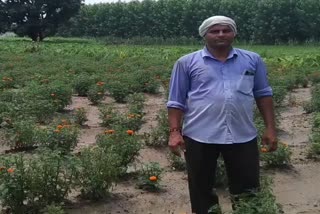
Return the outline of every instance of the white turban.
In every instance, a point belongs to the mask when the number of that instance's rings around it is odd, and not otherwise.
[[[228,17],[224,16],[213,16],[209,18],[205,19],[199,28],[199,35],[202,37],[204,37],[208,30],[211,26],[219,24],[222,25],[227,25],[231,28],[235,35],[237,34],[237,30],[235,21],[232,19]]]

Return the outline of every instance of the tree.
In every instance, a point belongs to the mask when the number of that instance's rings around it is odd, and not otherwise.
[[[5,5],[1,0],[0,2],[0,33],[2,33],[6,31],[8,27],[8,17],[7,13],[5,9]]]
[[[1,0],[1,8],[4,8],[5,14],[0,8],[0,15],[6,14],[5,20],[11,25],[11,29],[19,36],[28,36],[34,41],[41,40],[47,36],[53,35],[56,33],[58,26],[68,20],[78,12],[84,0]]]

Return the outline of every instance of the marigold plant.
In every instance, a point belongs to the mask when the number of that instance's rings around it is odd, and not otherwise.
[[[278,145],[278,147],[276,151],[271,152],[270,153],[266,147],[262,147],[261,149],[261,153],[260,158],[267,167],[286,167],[290,166],[290,162],[292,153],[291,149],[288,145],[288,144],[283,142],[279,142]]]
[[[137,187],[144,190],[153,192],[155,191],[159,191],[161,188],[160,182],[161,180],[161,176],[163,172],[163,170],[157,162],[151,162],[143,164],[141,170],[139,170],[138,180],[137,185]]]
[[[112,132],[112,134],[105,134],[105,132],[98,135],[96,141],[97,145],[103,149],[107,150],[111,150],[114,154],[116,154],[119,160],[119,165],[118,167],[122,168],[123,172],[124,173],[125,173],[129,164],[133,163],[133,162],[139,153],[140,149],[141,149],[142,145],[140,141],[139,136],[135,135],[128,135],[126,130],[123,129],[125,128],[118,127],[114,127],[116,128],[112,131],[107,131],[108,133]]]

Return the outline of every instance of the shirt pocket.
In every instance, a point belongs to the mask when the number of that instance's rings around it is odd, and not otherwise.
[[[249,95],[251,95],[253,90],[254,82],[254,76],[252,75],[241,75],[241,76],[237,83],[237,91],[244,94]]]

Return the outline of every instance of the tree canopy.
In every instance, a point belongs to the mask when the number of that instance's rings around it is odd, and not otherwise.
[[[78,12],[84,0],[0,0],[0,31],[10,30],[14,31],[17,35],[22,36],[28,36],[34,40],[42,40],[44,37],[55,34],[58,26],[68,20]]]
[[[320,0],[147,0],[127,2],[120,1],[113,3],[106,3],[82,6],[79,15],[73,17],[62,27],[59,30],[60,35],[67,36],[80,36],[130,38],[138,37],[171,39],[172,38],[196,38],[201,39],[198,33],[198,29],[203,20],[214,15],[223,15],[231,17],[236,21],[238,28],[237,40],[253,43],[266,44],[300,43],[305,42],[320,41]]]

